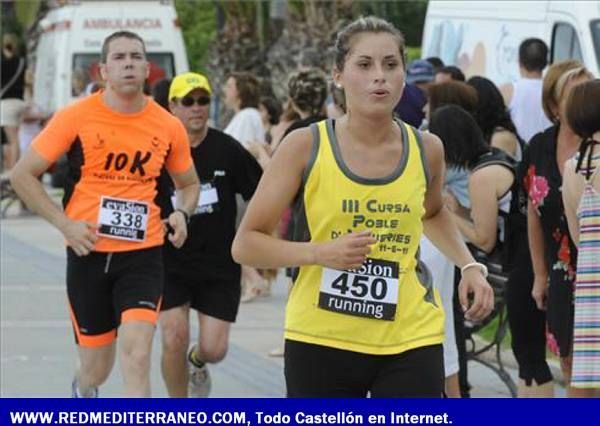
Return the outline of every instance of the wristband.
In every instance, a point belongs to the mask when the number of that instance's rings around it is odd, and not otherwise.
[[[188,225],[190,221],[190,219],[188,213],[182,209],[179,208],[174,210],[177,212],[179,212],[183,214],[185,221],[186,225]]]
[[[468,269],[474,267],[478,267],[480,270],[484,278],[488,278],[488,269],[486,265],[478,262],[474,262],[464,265],[461,269],[461,276],[465,274],[463,273]]]

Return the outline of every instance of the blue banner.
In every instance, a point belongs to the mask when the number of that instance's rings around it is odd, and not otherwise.
[[[117,425],[233,425],[250,426],[273,425],[307,425],[320,424],[343,425],[404,425],[409,424],[501,426],[526,424],[538,425],[598,424],[598,400],[552,399],[441,399],[435,400],[413,399],[100,399],[93,400],[72,399],[0,399],[0,425]]]

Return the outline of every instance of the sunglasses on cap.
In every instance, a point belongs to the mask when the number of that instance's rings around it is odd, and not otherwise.
[[[209,104],[211,100],[211,98],[207,96],[203,96],[196,98],[194,98],[190,96],[188,96],[181,98],[180,103],[180,104],[185,107],[190,107],[194,105],[194,103],[195,103],[200,106],[205,106]]]

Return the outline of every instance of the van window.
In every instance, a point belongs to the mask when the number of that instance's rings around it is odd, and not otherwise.
[[[74,54],[72,68],[73,72],[72,81],[72,96],[77,96],[86,88],[89,83],[101,81],[99,69],[100,54],[95,54],[83,53],[81,54]],[[147,57],[150,64],[150,73],[148,79],[150,85],[161,79],[174,77],[174,59],[172,53],[147,53]]]
[[[600,73],[600,20],[595,20],[590,23],[591,33],[593,41],[597,64],[598,66],[598,73]]]
[[[569,59],[574,59],[583,62],[582,54],[577,34],[574,28],[569,23],[557,23],[554,28],[552,42],[552,63],[554,63]]]

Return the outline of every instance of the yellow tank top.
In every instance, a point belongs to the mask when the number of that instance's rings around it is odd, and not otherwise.
[[[294,205],[294,240],[303,241],[325,242],[349,232],[369,230],[378,238],[364,265],[358,270],[341,271],[314,265],[299,267],[286,310],[285,335],[287,339],[369,354],[395,354],[419,347],[442,343],[444,336],[444,315],[439,296],[433,287],[430,274],[417,259],[422,229],[423,204],[427,185],[426,164],[418,132],[404,123],[400,123],[403,145],[402,158],[392,175],[379,179],[367,179],[356,175],[344,164],[334,130],[334,121],[326,120],[312,126],[314,140],[311,158],[303,179],[303,184]]]

